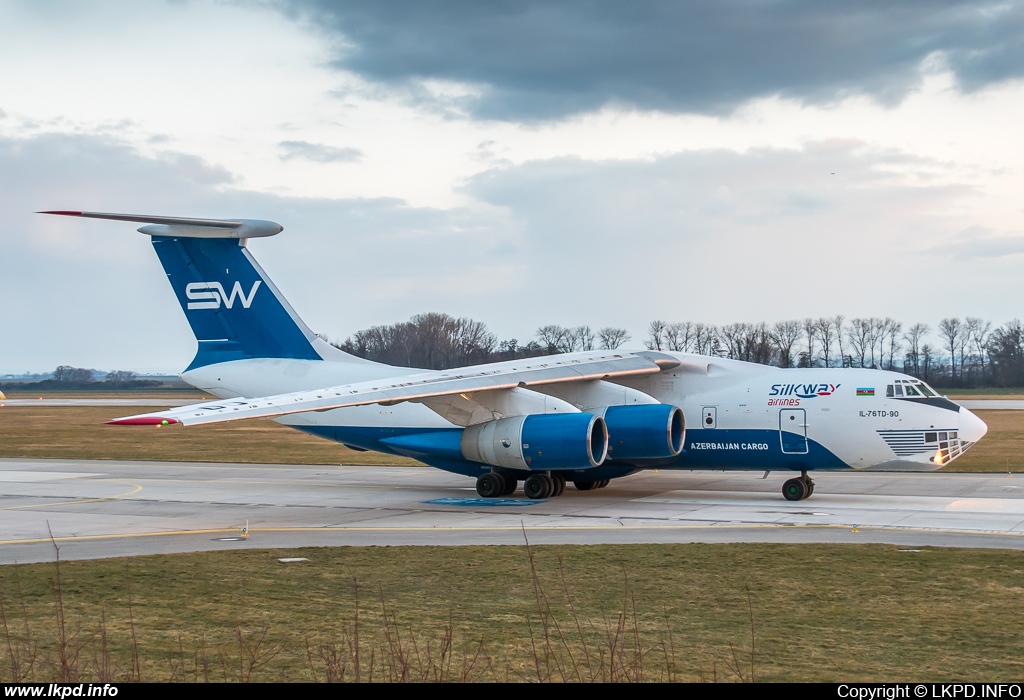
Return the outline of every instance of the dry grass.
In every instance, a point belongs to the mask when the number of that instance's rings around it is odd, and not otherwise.
[[[278,424],[268,419],[258,419],[190,428],[180,426],[150,427],[107,426],[105,422],[116,417],[155,410],[161,407],[60,407],[8,406],[0,410],[0,457],[177,461],[197,461],[298,464],[411,465],[420,464],[409,459],[372,452],[357,452],[335,443]]]
[[[945,472],[1024,472],[1024,411],[1016,410],[979,410],[974,412],[990,427],[987,435],[966,453],[941,470]]]
[[[1021,656],[1024,554],[1015,551],[936,549],[908,552],[886,545],[689,544],[681,545],[535,547],[530,557],[523,547],[458,547],[312,548],[293,550],[202,553],[63,563],[61,569],[65,645],[81,678],[95,677],[105,657],[113,675],[133,676],[135,640],[141,680],[319,680],[355,677],[353,646],[360,650],[360,679],[393,680],[565,680],[610,679],[614,667],[619,680],[737,680],[792,681],[944,681],[967,678],[1012,682],[1024,672]],[[38,680],[54,678],[60,645],[54,565],[0,566],[0,594],[16,651],[27,660],[34,648]],[[0,680],[10,678],[8,650],[0,648]],[[310,561],[283,565],[277,558],[299,556]]]

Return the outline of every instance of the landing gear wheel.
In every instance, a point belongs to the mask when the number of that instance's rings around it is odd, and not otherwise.
[[[566,485],[566,480],[564,476],[560,474],[553,474],[551,478],[553,482],[554,486],[552,497],[560,496],[564,492]]]
[[[794,478],[786,481],[783,486],[782,491],[785,498],[790,501],[798,501],[807,497],[809,490],[805,481],[801,478]]]
[[[554,484],[551,478],[545,474],[533,474],[528,477],[524,483],[524,492],[528,498],[535,499],[543,499],[551,496],[554,489]]]
[[[800,479],[804,482],[805,487],[805,491],[804,499],[809,498],[813,494],[814,490],[814,482],[809,476],[807,471],[802,471]]]
[[[610,482],[610,479],[606,479],[598,482],[597,483],[597,488],[604,488],[608,486]]]
[[[476,484],[477,493],[484,498],[493,498],[502,495],[506,487],[505,479],[499,474],[491,472],[478,477]]]
[[[511,474],[502,474],[505,483],[505,487],[501,495],[506,496],[513,494],[516,490],[518,485],[517,479]]]
[[[573,481],[575,488],[580,491],[587,491],[592,490],[598,488],[599,482],[591,481]]]

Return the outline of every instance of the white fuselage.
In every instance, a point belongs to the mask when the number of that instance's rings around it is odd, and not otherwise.
[[[956,457],[986,434],[986,425],[970,412],[945,399],[891,395],[892,387],[917,380],[897,372],[849,368],[783,369],[713,357],[664,352],[682,361],[679,366],[658,374],[615,381],[684,410],[687,431],[685,449],[679,457],[646,466],[687,469],[790,469],[794,470],[859,469],[936,470]],[[191,384],[220,398],[270,395],[327,387],[405,374],[410,370],[368,362],[273,359],[248,359],[209,365],[185,372],[182,377]],[[371,405],[281,416],[275,421],[363,449],[378,449],[376,441],[383,436],[420,431],[462,430],[421,403],[406,402],[389,406]]]

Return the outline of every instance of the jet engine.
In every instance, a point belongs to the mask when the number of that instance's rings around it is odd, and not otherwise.
[[[585,413],[566,414],[537,414],[504,418],[467,427],[461,435],[461,452],[467,460],[510,469],[538,471],[587,469],[602,465],[608,454],[608,432],[605,421],[601,416]]]
[[[685,442],[685,419],[681,408],[665,404],[649,404],[647,405],[610,406],[597,413],[605,419],[609,436],[608,458],[615,461],[670,458],[679,455]]]

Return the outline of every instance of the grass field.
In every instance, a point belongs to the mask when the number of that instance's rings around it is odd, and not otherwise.
[[[20,406],[0,408],[0,457],[240,462],[268,463],[373,465],[384,464],[419,464],[413,460],[370,452],[356,452],[338,444],[284,427],[266,418],[190,428],[178,426],[132,428],[108,426],[103,423],[115,417],[152,410],[142,407],[48,407]],[[989,433],[982,441],[943,470],[955,472],[1024,472],[1024,411],[1002,410],[976,412],[989,426]]]
[[[322,548],[188,554],[63,563],[60,568],[66,651],[79,653],[75,671],[81,679],[97,678],[105,660],[109,677],[129,674],[134,623],[141,680],[324,680],[329,671],[354,679],[355,585],[358,581],[361,678],[394,679],[403,669],[408,679],[436,679],[445,667],[440,655],[450,641],[448,678],[459,680],[475,653],[480,655],[465,677],[471,680],[608,678],[615,666],[620,680],[748,680],[769,681],[1019,680],[1024,671],[1020,617],[1024,610],[1024,553],[1000,550],[921,549],[913,552],[886,545],[689,544],[671,545],[534,547],[536,584],[525,547]],[[0,596],[24,677],[30,640],[36,644],[35,679],[49,681],[60,668],[54,564],[0,567]],[[11,652],[0,647],[0,680],[11,679]],[[280,557],[306,557],[308,562],[281,564]]]
[[[1016,400],[1024,400],[1024,392],[1019,388],[988,388],[966,389],[935,389],[941,394],[945,395],[952,400],[961,399],[993,399]]]
[[[142,407],[82,407],[8,406],[0,410],[0,457],[237,462],[267,463],[376,465],[381,464],[419,464],[413,460],[371,452],[357,452],[336,443],[282,426],[268,419],[259,419],[190,428],[180,426],[146,427],[109,426],[104,423],[112,418],[158,409]]]

